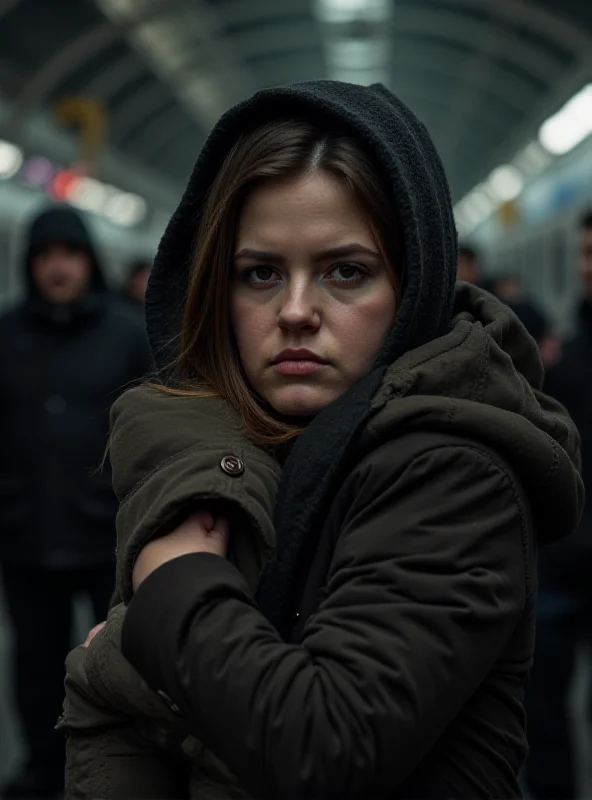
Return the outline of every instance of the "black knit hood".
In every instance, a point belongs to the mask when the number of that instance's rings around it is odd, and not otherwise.
[[[260,598],[270,618],[278,623],[286,607],[286,596],[306,541],[321,522],[360,433],[368,419],[376,412],[371,403],[381,386],[388,367],[401,356],[447,333],[451,324],[457,261],[457,239],[448,187],[441,161],[423,124],[381,84],[367,87],[328,81],[319,81],[263,90],[225,114],[211,133],[198,159],[185,194],[164,235],[154,265],[147,294],[146,313],[148,334],[157,368],[166,369],[175,358],[196,234],[205,198],[230,148],[244,130],[274,118],[303,118],[329,128],[342,130],[355,138],[381,168],[390,181],[398,209],[404,240],[406,282],[402,301],[391,332],[371,372],[320,413],[309,424],[294,445],[284,465],[275,510],[278,566],[262,582]]]
[[[29,295],[36,298],[39,293],[32,276],[31,267],[31,261],[36,252],[47,245],[57,243],[61,243],[78,247],[90,257],[92,273],[91,287],[94,292],[105,290],[105,280],[102,268],[91,235],[85,222],[80,214],[74,209],[66,205],[55,205],[45,210],[35,217],[30,226],[25,249],[24,264]]]
[[[148,333],[155,360],[159,367],[166,367],[174,360],[197,231],[205,198],[229,150],[244,130],[275,117],[303,118],[351,133],[383,168],[392,185],[403,228],[407,278],[405,294],[391,335],[378,360],[380,366],[385,367],[403,352],[416,347],[444,333],[449,328],[456,272],[457,240],[447,182],[440,159],[423,124],[393,95],[382,85],[367,87],[330,81],[318,81],[263,90],[226,113],[212,131],[197,161],[185,193],[163,236],[155,262],[147,294],[146,310]]]

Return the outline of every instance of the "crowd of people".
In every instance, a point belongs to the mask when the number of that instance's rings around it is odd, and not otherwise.
[[[526,695],[530,753],[523,773],[531,797],[543,800],[577,797],[577,745],[574,739],[574,728],[570,715],[570,696],[579,654],[592,645],[592,507],[587,503],[577,532],[561,542],[540,551],[539,558],[539,579],[535,657]],[[487,288],[511,308],[537,343],[545,369],[544,391],[559,400],[576,423],[581,439],[582,476],[587,496],[592,496],[592,211],[581,217],[580,228],[579,264],[564,267],[577,270],[580,288],[578,306],[573,310],[576,322],[574,335],[564,342],[559,339],[551,323],[533,301],[525,296],[519,282],[509,274],[487,279],[481,271],[478,252],[468,245],[460,248],[458,276]],[[592,724],[592,699],[587,702],[585,719]]]
[[[156,258],[132,264],[122,289],[109,286],[84,218],[68,206],[51,206],[32,221],[23,259],[27,296],[0,318],[0,396],[3,444],[0,456],[0,560],[3,590],[13,632],[12,682],[28,753],[20,771],[0,793],[1,798],[180,797],[518,797],[521,782],[534,800],[578,796],[567,702],[578,649],[592,638],[592,511],[583,505],[582,485],[592,491],[592,213],[582,220],[580,260],[581,298],[576,336],[564,343],[512,275],[488,277],[474,248],[458,245],[446,180],[424,129],[387,90],[319,83],[262,92],[229,114],[214,131]],[[88,594],[97,624],[86,643],[72,649],[72,600]],[[528,714],[528,759],[523,706]]]

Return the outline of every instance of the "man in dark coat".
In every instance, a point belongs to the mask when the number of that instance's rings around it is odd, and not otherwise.
[[[567,706],[572,680],[574,676],[577,651],[581,644],[592,642],[592,494],[592,211],[583,218],[579,269],[582,292],[576,335],[564,348],[560,363],[547,372],[545,391],[560,400],[570,413],[579,430],[581,438],[582,468],[581,472],[588,500],[579,529],[574,535],[541,553],[536,649],[532,677],[527,693],[527,707],[529,718],[530,757],[527,763],[527,777],[530,793],[538,800],[576,797],[574,752]]]
[[[151,363],[141,318],[106,289],[98,258],[83,219],[72,208],[57,206],[44,212],[32,222],[24,262],[28,296],[0,319],[0,423],[3,432],[0,453],[0,560],[4,593],[13,628],[16,701],[30,758],[17,780],[4,790],[4,797],[52,797],[63,788],[63,739],[54,729],[62,704],[64,659],[71,645],[72,599],[79,593],[89,594],[96,619],[104,619],[114,586],[114,564],[116,499],[112,491],[110,465],[100,468],[108,438],[110,406],[122,390],[149,371]]]

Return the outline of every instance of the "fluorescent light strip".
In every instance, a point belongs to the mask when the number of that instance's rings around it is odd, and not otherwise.
[[[512,164],[502,165],[492,172],[487,181],[469,192],[455,207],[455,214],[458,225],[464,235],[468,235],[482,222],[488,218],[498,204],[515,200],[522,191],[526,178],[530,178],[540,173],[552,163],[554,156],[565,155],[592,134],[592,82],[577,92],[567,103],[541,125],[538,136],[538,141],[531,142],[517,155]],[[484,193],[492,200],[490,208],[482,199]]]

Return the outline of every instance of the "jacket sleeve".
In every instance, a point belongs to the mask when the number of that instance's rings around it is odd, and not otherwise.
[[[282,798],[388,796],[408,776],[474,693],[506,646],[524,610],[527,591],[526,532],[523,510],[512,479],[490,455],[472,447],[451,445],[427,451],[393,473],[397,442],[390,442],[358,466],[335,500],[347,505],[321,605],[307,621],[299,644],[285,644],[259,611],[248,586],[231,564],[212,554],[190,554],[163,565],[146,580],[131,601],[122,634],[122,651],[151,686],[164,690],[177,703],[196,736],[229,766],[240,782],[253,796]]]
[[[118,607],[111,613],[105,629],[94,638],[89,648],[78,647],[69,654],[66,664],[65,701],[58,727],[66,736],[65,800],[135,800],[151,798],[180,798],[186,796],[189,785],[189,762],[184,763],[182,746],[188,737],[184,727],[165,702],[150,690],[119,652],[119,639],[124,607]],[[109,702],[105,701],[104,692],[109,695]],[[143,719],[139,715],[138,708],[143,710]]]
[[[184,800],[188,799],[191,774],[189,767],[151,745],[130,722],[119,722],[108,727],[91,730],[66,730],[65,800],[157,800]]]
[[[111,459],[115,492],[120,502],[117,518],[117,597],[128,603],[132,595],[132,572],[137,554],[146,543],[170,529],[181,513],[196,505],[209,503],[222,504],[235,529],[238,525],[244,534],[234,538],[234,561],[254,591],[264,567],[273,554],[274,537],[272,511],[280,470],[275,460],[247,441],[237,417],[225,402],[217,398],[197,399],[170,395],[145,385],[126,392],[112,407]],[[232,469],[226,468],[224,458],[233,455]]]

